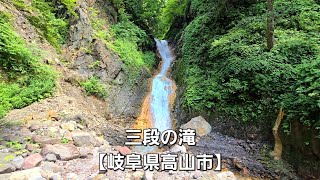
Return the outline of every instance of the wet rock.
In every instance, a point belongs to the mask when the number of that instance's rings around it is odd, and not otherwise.
[[[234,174],[230,171],[225,171],[227,172],[222,172],[217,174],[217,175],[219,179],[220,180],[236,180],[236,178]]]
[[[211,127],[210,125],[203,117],[199,116],[198,117],[192,118],[189,122],[185,124],[180,127],[182,129],[186,129],[190,128],[191,129],[195,129],[198,136],[202,136],[206,135],[210,133],[212,128]]]
[[[48,153],[50,154],[48,154],[45,156],[45,160],[49,161],[50,162],[54,162],[58,159],[57,158],[55,154]]]
[[[74,142],[75,145],[78,146],[89,146],[91,145],[96,146],[97,142],[95,139],[90,133],[81,131],[75,131],[73,132],[72,133],[72,138]]]
[[[21,169],[24,163],[24,158],[22,156],[18,156],[14,158],[11,162],[12,165],[17,169]]]
[[[33,154],[27,157],[25,160],[23,165],[23,169],[30,169],[35,167],[38,166],[43,159],[41,155],[37,153],[38,154]]]
[[[45,136],[35,135],[32,137],[32,141],[36,143],[38,143],[42,146],[44,146],[46,144],[55,144],[60,142],[60,139],[56,138],[52,138]]]
[[[59,160],[63,160],[65,161],[78,158],[80,155],[79,151],[78,151],[77,147],[71,144],[56,144],[54,145],[46,144],[43,148],[41,152],[42,155],[46,155],[50,153],[55,154]]]
[[[66,176],[66,180],[78,180],[78,176],[74,173],[68,173]]]
[[[74,131],[76,126],[75,125],[74,123],[68,122],[66,123],[62,123],[61,126],[62,129],[70,131]]]
[[[169,151],[171,153],[176,153],[174,154],[182,153],[186,153],[187,151],[185,146],[184,145],[180,146],[176,144],[172,146]]]
[[[115,150],[120,152],[120,154],[124,155],[131,154],[131,151],[128,147],[124,146],[117,146],[116,145]]]

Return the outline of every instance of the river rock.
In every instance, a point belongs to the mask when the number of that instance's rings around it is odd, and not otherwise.
[[[212,128],[210,125],[203,117],[199,116],[198,117],[192,118],[188,123],[184,124],[179,128],[184,129],[189,129],[187,128],[194,129],[195,129],[198,136],[202,136],[206,135],[210,133]]]
[[[144,171],[144,179],[147,180],[153,180],[153,172],[149,171]]]
[[[56,138],[51,138],[46,136],[34,135],[32,138],[32,140],[36,143],[42,144],[40,145],[43,146],[46,144],[55,144],[60,142],[60,139]]]
[[[20,137],[16,135],[10,134],[5,136],[2,138],[6,141],[17,142],[23,142],[23,139]]]
[[[38,167],[30,169],[26,170],[18,171],[12,172],[14,173],[0,175],[0,179],[15,180],[26,179],[30,180],[29,179],[35,180],[36,179],[43,179],[42,175],[41,174],[41,169]]]
[[[72,139],[72,135],[71,132],[67,131],[65,133],[64,131],[63,137],[70,141],[74,140]]]
[[[37,144],[26,144],[26,149],[31,152],[36,150],[37,148],[38,150],[39,145]]]
[[[144,175],[144,172],[142,171],[137,171],[132,174],[132,179],[135,180],[139,180],[143,179]]]
[[[18,156],[14,158],[11,162],[12,165],[15,166],[16,169],[21,169],[24,163],[24,158],[22,156]]]
[[[2,166],[0,166],[0,174],[9,173],[15,171],[15,166],[11,164],[2,164]]]
[[[93,149],[88,147],[80,147],[79,150],[80,154],[80,158],[86,158],[90,155],[93,155]]]
[[[234,174],[230,171],[227,171],[219,173],[217,175],[219,179],[220,180],[237,180]]]
[[[74,142],[75,145],[78,146],[89,146],[91,145],[96,146],[98,144],[96,139],[93,137],[91,133],[80,131],[76,131],[72,132],[72,138]]]
[[[48,153],[50,154],[48,154],[45,156],[45,160],[49,161],[50,162],[54,162],[58,159],[57,158],[55,154]]]
[[[171,153],[177,154],[180,153],[186,153],[187,151],[185,146],[183,145],[181,146],[176,144],[172,146],[169,151]]]
[[[131,151],[128,147],[124,146],[117,146],[116,145],[115,150],[120,152],[120,154],[124,155],[131,154]]]
[[[32,132],[36,130],[40,129],[41,126],[38,124],[34,123],[32,124],[31,124],[29,128],[31,132]]]
[[[214,171],[208,171],[204,172],[200,172],[202,173],[201,177],[197,178],[200,180],[222,180],[220,179],[219,179],[217,175],[216,175]]]
[[[58,131],[59,131],[58,127],[49,127],[48,129],[48,133],[49,135],[54,137],[58,137]]]
[[[71,122],[66,122],[68,123],[62,123],[61,126],[62,129],[70,131],[74,131],[76,126],[75,125],[75,124]]]
[[[67,160],[69,160],[78,158],[80,155],[79,151],[76,146],[75,146],[71,144],[56,144],[54,145],[46,144],[43,148],[41,152],[41,154],[45,156],[46,155],[50,153],[55,154],[59,160],[69,161]]]
[[[24,162],[23,167],[23,169],[30,169],[35,167],[38,166],[43,159],[41,155],[38,152],[37,154],[33,154],[27,157]]]
[[[66,176],[66,180],[78,180],[78,176],[74,173],[68,173]]]

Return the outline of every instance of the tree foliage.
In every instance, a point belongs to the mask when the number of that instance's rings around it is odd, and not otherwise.
[[[191,0],[185,11],[185,17],[191,17],[191,22],[180,26],[185,26],[180,38],[181,53],[178,68],[177,78],[180,84],[185,84],[186,88],[184,95],[184,104],[187,109],[192,109],[197,112],[206,112],[210,114],[221,113],[235,118],[242,121],[252,121],[268,123],[270,127],[276,116],[278,108],[283,106],[286,112],[284,119],[286,124],[293,120],[299,120],[304,124],[314,128],[320,128],[319,60],[320,52],[319,5],[312,0],[304,1],[300,0],[288,1],[281,0],[275,1],[275,42],[274,47],[269,53],[266,46],[266,26],[267,14],[265,1],[236,1],[229,0],[219,1]],[[290,129],[285,129],[287,133]]]

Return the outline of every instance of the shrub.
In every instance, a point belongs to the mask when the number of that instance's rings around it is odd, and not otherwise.
[[[14,108],[22,108],[34,102],[47,97],[51,95],[55,86],[55,81],[56,75],[50,67],[39,62],[40,54],[36,53],[39,50],[30,49],[22,38],[15,33],[13,27],[9,22],[13,20],[9,16],[2,12],[0,12],[0,62],[0,71],[2,76],[0,79],[0,118],[4,116],[8,111]]]
[[[57,18],[54,12],[55,9],[52,3],[53,2],[48,2],[44,0],[32,0],[30,10],[31,8],[32,13],[27,13],[27,18],[33,26],[34,26],[40,29],[47,41],[58,50],[60,50],[62,44],[65,43],[68,27],[68,23],[65,19]]]
[[[105,87],[99,80],[97,77],[91,77],[88,81],[82,82],[81,85],[84,89],[85,90],[87,95],[93,95],[98,97],[104,99],[108,96],[107,91]]]

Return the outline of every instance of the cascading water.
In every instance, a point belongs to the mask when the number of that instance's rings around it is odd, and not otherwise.
[[[172,95],[174,97],[175,89],[175,85],[172,80],[166,77],[166,75],[170,67],[173,57],[169,48],[167,41],[163,40],[156,40],[158,50],[162,59],[162,65],[160,73],[154,77],[152,84],[152,88],[150,98],[150,110],[151,118],[155,128],[158,128],[160,132],[168,129],[172,129],[171,109],[171,105],[173,101]]]
[[[144,101],[141,114],[134,128],[140,129],[151,128],[157,128],[161,132],[168,129],[172,129],[172,123],[171,112],[172,106],[175,96],[175,92],[176,86],[174,82],[166,76],[169,69],[174,58],[171,52],[167,40],[161,40],[155,39],[158,51],[160,55],[162,60],[160,72],[153,78],[152,83],[151,91]]]

